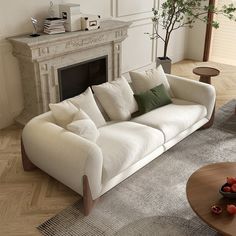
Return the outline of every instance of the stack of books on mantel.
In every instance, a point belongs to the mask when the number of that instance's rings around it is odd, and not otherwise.
[[[65,20],[61,18],[53,17],[55,18],[46,18],[44,22],[44,33],[49,34],[53,34],[64,33],[65,31],[65,29],[64,24]]]

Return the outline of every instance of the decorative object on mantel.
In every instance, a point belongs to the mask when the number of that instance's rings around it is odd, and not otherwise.
[[[74,65],[100,57],[107,57],[107,79],[110,81],[121,76],[122,41],[127,37],[127,31],[131,23],[117,20],[102,20],[100,30],[86,31],[68,32],[63,34],[47,35],[44,34],[37,38],[29,38],[28,35],[18,36],[8,38],[13,46],[13,55],[18,58],[21,74],[24,98],[24,108],[20,116],[16,118],[17,122],[24,125],[33,117],[49,110],[48,103],[55,103],[60,101],[60,86],[58,80],[58,69]]]
[[[153,15],[152,20],[154,29],[154,33],[149,34],[151,39],[161,39],[164,44],[164,48],[163,57],[157,58],[157,65],[162,64],[163,68],[166,73],[171,73],[171,60],[167,56],[167,51],[169,43],[170,37],[174,31],[180,29],[178,28],[187,27],[192,28],[196,20],[202,21],[207,24],[211,24],[215,28],[219,28],[219,23],[213,20],[211,23],[208,13],[219,14],[223,15],[231,20],[236,20],[236,16],[232,14],[236,12],[236,7],[232,3],[224,6],[220,9],[216,8],[213,4],[208,4],[208,0],[188,0],[190,1],[182,0],[177,1],[175,0],[169,0],[162,3],[159,9],[153,8]],[[160,26],[164,32],[164,37],[159,30]]]
[[[54,18],[55,17],[55,13],[53,9],[54,4],[52,3],[54,2],[50,1],[50,5],[48,11],[48,18]]]
[[[81,18],[81,29],[86,31],[98,29],[100,28],[100,17],[101,19],[100,15],[86,15]]]
[[[65,29],[70,32],[73,31],[85,30],[86,31],[90,30],[99,29],[100,27],[100,15],[98,15],[82,14],[80,11],[80,6],[79,4],[75,4],[70,3],[66,4],[60,4],[59,7],[59,11],[60,17],[64,19],[65,21]]]
[[[45,19],[44,24],[44,33],[49,34],[54,34],[63,33],[65,32],[65,28],[64,26],[65,20],[61,18],[55,17],[55,14],[53,8],[53,3],[54,2],[50,1],[50,6],[48,10],[49,17]]]
[[[44,22],[44,33],[49,34],[53,34],[64,33],[65,31],[64,23],[65,21],[61,18],[56,17],[52,18],[46,18],[46,20]]]
[[[70,31],[76,31],[81,30],[81,18],[80,5],[78,4],[73,4],[69,3],[67,4],[60,4],[59,7],[59,13],[60,17],[64,19],[65,20],[65,24],[64,24],[66,31],[72,32]]]
[[[33,37],[37,37],[41,35],[39,34],[38,34],[37,30],[38,32],[37,28],[38,26],[38,22],[37,19],[36,19],[32,17],[31,16],[31,20],[33,27],[33,33],[29,36]]]

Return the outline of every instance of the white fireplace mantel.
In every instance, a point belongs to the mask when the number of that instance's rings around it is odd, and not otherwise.
[[[87,31],[67,32],[62,34],[50,35],[42,34],[41,36],[33,38],[28,35],[13,37],[9,38],[9,39],[13,46],[13,55],[17,57],[19,62],[21,73],[24,98],[24,109],[17,119],[19,123],[24,124],[27,122],[33,117],[44,112],[48,111],[48,104],[59,102],[58,72],[56,71],[60,68],[103,56],[108,56],[108,82],[121,75],[121,57],[122,47],[121,43],[127,36],[127,30],[131,23],[114,20],[108,20],[101,22],[100,30]]]

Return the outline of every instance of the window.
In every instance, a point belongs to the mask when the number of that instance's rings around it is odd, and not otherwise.
[[[225,64],[236,65],[236,22],[232,20],[232,21],[222,15],[215,15],[214,19],[220,23],[220,28],[218,29],[213,29],[212,36],[211,48],[210,53],[210,61],[218,62],[221,63]],[[215,3],[217,8],[221,8],[223,5],[233,3],[236,5],[236,1],[226,0],[217,0]]]

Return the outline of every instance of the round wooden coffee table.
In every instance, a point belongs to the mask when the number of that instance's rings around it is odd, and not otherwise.
[[[236,216],[229,215],[226,210],[227,204],[236,204],[236,199],[229,199],[223,198],[219,191],[220,187],[226,182],[226,176],[236,176],[236,162],[225,162],[223,163],[217,163],[208,165],[201,168],[192,174],[187,183],[186,189],[187,197],[190,205],[194,211],[203,221],[223,235],[236,235]],[[220,215],[215,215],[211,213],[211,205],[218,205],[222,207],[223,211]]]
[[[197,67],[193,69],[193,73],[200,76],[200,80],[198,81],[206,83],[211,84],[211,77],[216,76],[220,74],[220,71],[218,69],[210,67]]]

